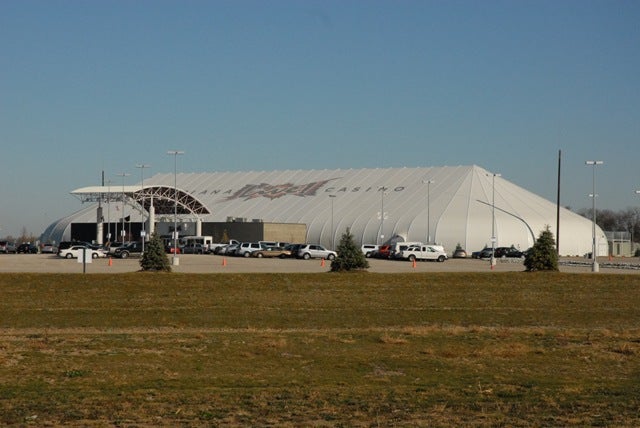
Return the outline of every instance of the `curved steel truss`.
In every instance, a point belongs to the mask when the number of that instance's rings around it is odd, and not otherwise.
[[[74,196],[79,197],[82,202],[99,202],[120,201],[124,198],[134,201],[148,211],[152,203],[153,204],[156,215],[167,215],[176,213],[179,215],[202,215],[211,214],[211,211],[199,200],[186,191],[168,186],[149,185],[143,189],[139,187],[127,186],[120,188],[116,186],[97,186],[78,189],[71,192]]]
[[[145,187],[144,191],[141,189],[130,196],[148,211],[152,202],[157,215],[171,214],[177,211],[177,214],[195,214],[199,215],[210,214],[208,208],[197,199],[187,192],[182,190],[166,186],[155,186],[151,187]]]

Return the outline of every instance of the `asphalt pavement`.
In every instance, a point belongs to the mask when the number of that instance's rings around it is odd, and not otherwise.
[[[211,255],[198,255],[186,254],[178,256],[178,264],[171,267],[174,272],[183,273],[311,273],[330,271],[330,261],[315,259],[308,260],[230,257]],[[7,272],[79,273],[98,274],[133,272],[140,270],[139,258],[122,259],[114,258],[105,258],[95,259],[85,265],[74,259],[65,259],[49,254],[0,254],[0,273]],[[493,272],[524,271],[523,261],[519,259],[497,259],[493,268],[488,260],[467,259],[450,259],[442,263],[422,261],[416,262],[373,259],[368,259],[370,264],[369,272],[382,273],[442,272]],[[640,274],[640,257],[629,258],[599,259],[600,273]],[[562,258],[560,268],[562,272],[586,273],[592,270],[591,260],[582,258]],[[169,255],[170,262],[173,256]]]

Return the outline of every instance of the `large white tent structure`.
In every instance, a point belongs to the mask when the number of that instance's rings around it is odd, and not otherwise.
[[[500,176],[475,165],[435,167],[367,169],[296,170],[245,172],[178,173],[157,174],[144,180],[144,191],[141,185],[103,187],[97,186],[78,189],[71,192],[91,205],[51,225],[43,235],[42,240],[67,240],[70,223],[96,222],[96,209],[99,201],[103,212],[108,209],[114,214],[122,203],[117,196],[123,194],[132,221],[142,221],[141,212],[147,218],[150,212],[157,227],[172,223],[175,206],[174,179],[177,187],[180,223],[195,224],[190,230],[197,230],[199,224],[234,220],[282,223],[302,223],[307,225],[307,242],[317,242],[329,247],[349,228],[357,243],[381,243],[393,241],[421,241],[442,244],[450,253],[459,244],[470,252],[491,245],[495,235],[495,246],[514,246],[523,250],[531,247],[541,231],[548,226],[555,236],[557,209],[556,204],[530,192]],[[593,240],[591,221],[566,209],[560,208],[560,255],[581,255],[591,252]],[[599,255],[607,255],[607,240],[601,228],[596,228]]]

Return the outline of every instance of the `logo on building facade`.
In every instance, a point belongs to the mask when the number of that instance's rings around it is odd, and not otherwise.
[[[292,183],[288,183],[273,185],[267,183],[255,184],[248,184],[224,199],[227,201],[238,199],[248,200],[263,197],[273,200],[288,195],[303,197],[310,196],[315,196],[317,191],[331,180],[324,180],[300,185],[296,185]]]

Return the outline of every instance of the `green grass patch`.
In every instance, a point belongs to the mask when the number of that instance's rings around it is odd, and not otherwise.
[[[217,275],[136,273],[117,275],[0,274],[0,425],[132,425],[411,426],[638,426],[640,421],[640,276],[518,272],[514,273],[345,274],[221,274]]]

